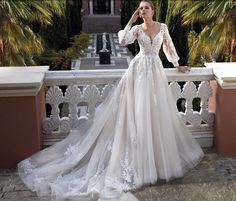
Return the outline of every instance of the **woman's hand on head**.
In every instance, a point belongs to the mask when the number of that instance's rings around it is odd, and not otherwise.
[[[132,25],[132,24],[136,22],[139,16],[139,8],[137,9],[136,10],[131,17],[131,19],[130,19],[128,24]]]
[[[192,69],[190,67],[186,66],[175,66],[178,70],[180,72],[185,73],[190,71]]]

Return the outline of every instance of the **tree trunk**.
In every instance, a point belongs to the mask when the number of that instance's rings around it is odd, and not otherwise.
[[[158,0],[157,3],[156,15],[159,22],[164,23],[166,23],[166,18],[168,10],[168,0]]]
[[[236,35],[235,35],[231,42],[231,47],[230,58],[230,62],[236,62]]]

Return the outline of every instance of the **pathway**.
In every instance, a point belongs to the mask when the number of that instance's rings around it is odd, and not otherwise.
[[[111,64],[104,65],[100,65],[99,62],[99,56],[96,52],[96,47],[97,35],[100,33],[92,33],[94,34],[90,34],[90,39],[88,48],[84,53],[82,57],[78,60],[77,59],[75,64],[72,68],[76,70],[80,70],[105,69],[127,69],[130,62],[133,57],[131,53],[129,51],[126,46],[120,45],[118,41],[118,34],[116,33],[109,33],[110,42],[112,54],[111,55]]]
[[[143,187],[135,192],[135,194],[140,201],[236,201],[236,158],[219,157],[212,150],[207,150],[204,158],[200,164],[190,171],[182,178],[173,180],[169,182],[160,181],[155,185]],[[0,201],[47,201],[52,200],[47,197],[43,198],[39,198],[25,187],[20,180],[16,171],[12,170],[0,170]]]

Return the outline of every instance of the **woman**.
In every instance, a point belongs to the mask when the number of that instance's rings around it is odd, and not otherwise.
[[[146,184],[155,184],[158,179],[170,180],[177,177],[182,177],[186,171],[195,166],[203,158],[203,153],[199,145],[193,138],[179,116],[175,102],[170,91],[161,61],[158,55],[162,43],[167,57],[179,71],[184,72],[191,70],[187,67],[181,67],[178,63],[178,56],[175,50],[166,25],[152,20],[154,12],[153,4],[146,0],[140,2],[139,7],[134,13],[125,29],[119,32],[119,41],[124,44],[128,44],[137,39],[140,46],[140,52],[135,57],[124,75],[103,103],[97,108],[93,122],[89,121],[77,130],[72,131],[66,139],[46,149],[19,163],[19,174],[26,185],[40,196],[54,195],[59,200],[88,200],[92,199],[99,200],[133,201],[138,200],[130,193],[124,193],[138,188]],[[137,20],[139,15],[143,20],[143,24],[134,26],[130,29],[132,24]]]

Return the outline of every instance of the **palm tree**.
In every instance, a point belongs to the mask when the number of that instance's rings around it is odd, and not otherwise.
[[[192,48],[190,49],[190,53],[189,58],[193,61],[199,55],[206,57],[210,55],[210,57],[213,55],[226,58],[229,57],[231,62],[236,61],[236,0],[226,0],[222,1],[216,0],[186,0],[184,1],[175,1],[173,8],[174,14],[181,13],[183,18],[183,24],[188,24],[193,25],[197,22],[200,22],[202,26],[202,31],[198,34],[197,38],[193,42]]]
[[[42,1],[34,0],[27,1],[25,0],[0,0],[0,66],[32,65],[34,64],[33,58],[35,54],[40,54],[43,50],[43,46],[40,37],[35,34],[32,30],[32,26],[31,26],[33,22],[38,22],[42,24],[52,24],[52,19],[53,13],[61,15],[63,11],[62,6],[63,1],[59,0],[40,0]]]

